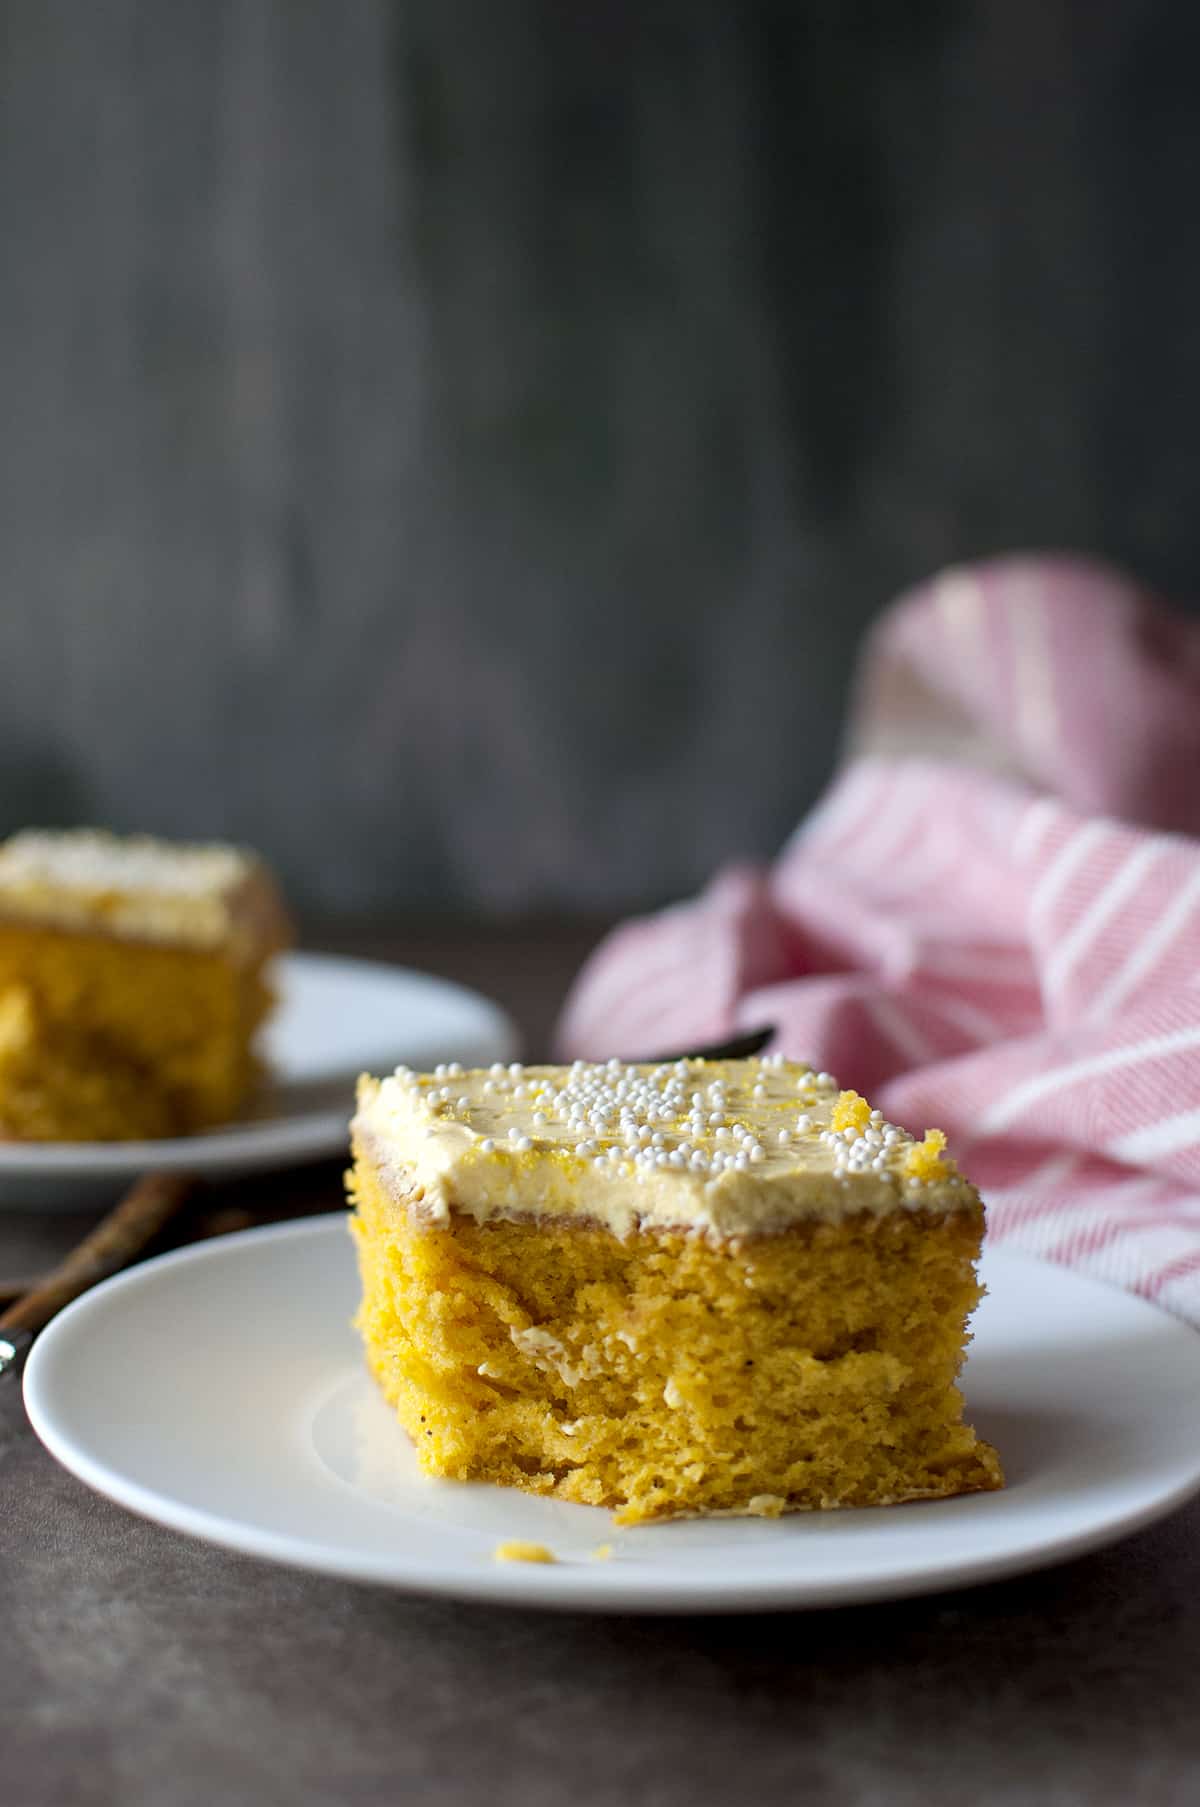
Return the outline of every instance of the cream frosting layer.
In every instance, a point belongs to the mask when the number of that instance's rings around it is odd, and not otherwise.
[[[684,1061],[663,1065],[496,1066],[464,1072],[452,1064],[425,1075],[402,1068],[386,1079],[361,1078],[353,1127],[356,1148],[378,1167],[397,1200],[437,1224],[456,1212],[476,1218],[550,1218],[598,1222],[623,1238],[641,1227],[698,1230],[720,1239],[779,1231],[796,1222],[902,1210],[956,1210],[977,1206],[978,1196],[941,1152],[936,1134],[919,1144],[853,1093],[840,1092],[835,1079],[800,1064],[768,1059],[724,1062]]]
[[[72,930],[87,930],[127,938],[209,949],[227,942],[236,954],[247,955],[282,944],[288,938],[285,913],[273,880],[256,856],[229,845],[171,843],[145,836],[120,837],[98,829],[60,831],[24,830],[0,845],[0,918]]]

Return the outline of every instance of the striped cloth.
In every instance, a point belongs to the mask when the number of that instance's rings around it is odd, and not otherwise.
[[[777,1048],[837,1073],[914,1132],[936,1123],[989,1201],[990,1238],[1131,1289],[1200,1325],[1200,627],[1182,622],[1112,571],[1072,560],[1010,560],[946,574],[892,606],[864,648],[847,766],[771,867],[723,871],[698,899],[618,928],[591,957],[570,995],[558,1034],[562,1056],[593,1058],[701,1043],[764,1024],[778,1024]]]

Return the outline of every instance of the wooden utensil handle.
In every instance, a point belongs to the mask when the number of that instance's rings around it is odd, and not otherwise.
[[[66,1305],[99,1280],[116,1271],[133,1259],[178,1211],[197,1183],[189,1175],[154,1172],[141,1177],[112,1211],[34,1289],[0,1315],[0,1330],[39,1330]]]

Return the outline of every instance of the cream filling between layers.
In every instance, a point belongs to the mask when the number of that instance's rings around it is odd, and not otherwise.
[[[476,1219],[550,1219],[598,1223],[623,1238],[641,1228],[696,1230],[720,1240],[769,1233],[806,1220],[838,1221],[854,1214],[975,1209],[979,1195],[950,1168],[937,1180],[912,1178],[905,1169],[915,1145],[907,1133],[878,1121],[852,1139],[831,1128],[840,1097],[835,1081],[801,1065],[766,1061],[641,1066],[514,1067],[415,1074],[403,1069],[385,1080],[361,1078],[353,1128],[356,1152],[377,1168],[395,1199],[434,1223],[446,1224],[454,1212]],[[580,1124],[580,1098],[597,1098],[601,1105]],[[635,1094],[621,1106],[621,1086]],[[684,1149],[683,1164],[669,1164]]]

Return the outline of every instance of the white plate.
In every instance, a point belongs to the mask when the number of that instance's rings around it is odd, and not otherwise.
[[[113,1194],[146,1169],[186,1171],[213,1178],[336,1155],[345,1148],[355,1077],[364,1070],[389,1070],[400,1062],[422,1068],[453,1059],[472,1066],[515,1056],[518,1038],[512,1023],[496,1005],[475,993],[437,977],[373,962],[296,952],[282,957],[274,972],[280,1001],[262,1039],[271,1079],[247,1116],[217,1130],[161,1141],[110,1143],[0,1143],[0,1207],[74,1208],[92,1198]]]
[[[1024,1571],[1100,1546],[1161,1516],[1200,1487],[1200,1337],[1142,1301],[1002,1251],[984,1259],[988,1286],[964,1383],[971,1419],[999,1448],[1010,1478],[1005,1492],[891,1508],[753,1520],[699,1520],[614,1531],[607,1513],[485,1486],[430,1481],[420,1477],[407,1439],[365,1375],[350,1322],[358,1287],[345,1220],[340,1214],[235,1235],[162,1257],[105,1283],[67,1309],[41,1336],[28,1363],[24,1388],[32,1426],[56,1458],[92,1487],[148,1518],[240,1551],[326,1573],[421,1591],[534,1606],[630,1612],[815,1607],[915,1594]],[[560,1560],[553,1566],[495,1563],[493,1546],[509,1537],[545,1543]],[[611,1561],[590,1555],[604,1541],[615,1545]]]

